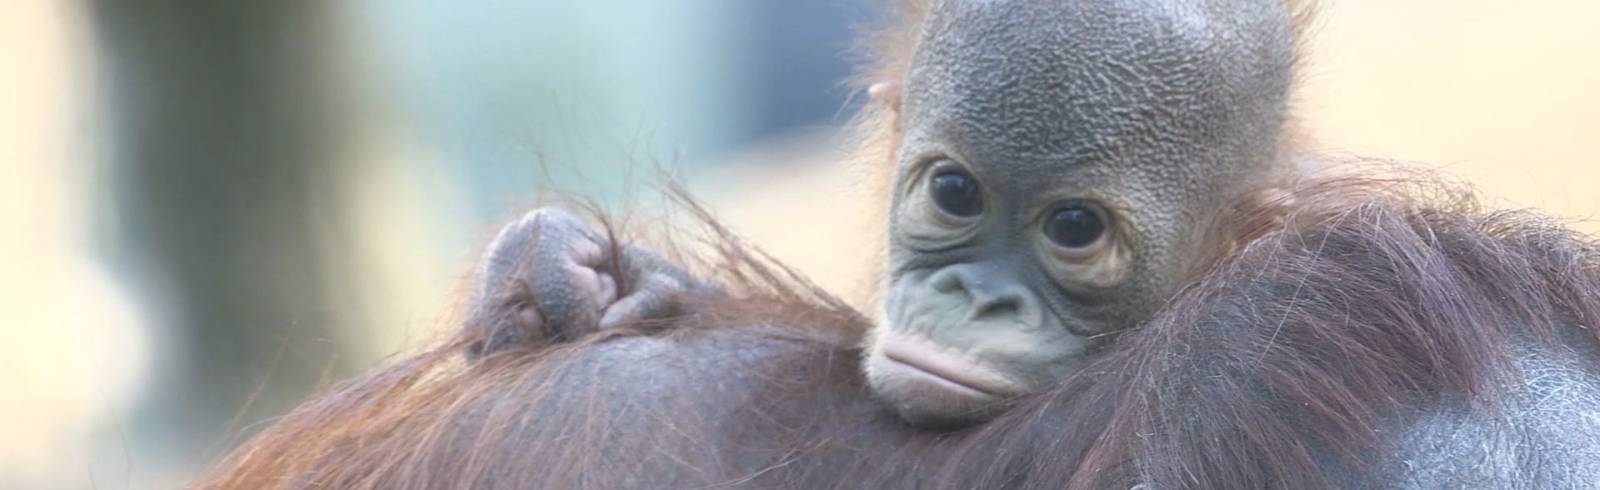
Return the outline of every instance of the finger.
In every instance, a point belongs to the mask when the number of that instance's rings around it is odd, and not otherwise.
[[[531,304],[518,304],[503,313],[507,318],[489,323],[491,330],[482,344],[470,351],[474,356],[486,354],[526,342],[531,334],[538,333],[544,333],[544,319],[536,307]]]
[[[635,290],[607,307],[599,322],[600,328],[607,328],[630,322],[669,316],[676,312],[683,290],[683,285],[679,280],[663,274],[655,273],[647,273],[640,279]]]
[[[617,297],[616,282],[610,275],[580,264],[570,256],[557,255],[549,259],[539,259],[543,263],[549,263],[555,266],[536,270],[529,282],[533,300],[544,319],[548,331],[559,340],[567,340],[596,326],[601,309]]]

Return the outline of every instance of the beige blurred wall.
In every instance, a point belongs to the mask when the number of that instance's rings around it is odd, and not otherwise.
[[[0,488],[88,487],[94,483],[92,473],[128,473],[130,457],[104,455],[104,434],[113,433],[140,386],[148,366],[149,342],[138,322],[138,311],[123,289],[93,258],[89,247],[89,216],[94,195],[87,190],[95,176],[85,161],[96,149],[82,136],[93,123],[84,113],[91,88],[87,41],[76,3],[53,0],[9,0],[0,7],[0,48],[7,54],[0,64]]]
[[[1595,150],[1600,133],[1600,32],[1594,21],[1600,17],[1600,2],[1589,0],[1551,0],[1535,2],[1484,0],[1427,1],[1329,0],[1307,84],[1305,115],[1328,148],[1425,163],[1473,181],[1503,205],[1538,207],[1576,220],[1600,216],[1600,151]],[[1576,224],[1590,233],[1600,230],[1594,221]]]
[[[1320,148],[1335,156],[1357,155],[1417,162],[1469,180],[1496,206],[1538,207],[1576,221],[1574,227],[1592,233],[1600,230],[1598,223],[1581,221],[1600,214],[1600,156],[1600,44],[1600,2],[1585,0],[1510,2],[1497,0],[1325,0],[1299,107]],[[860,195],[848,168],[834,166],[788,173],[769,170],[732,169],[729,174],[753,179],[739,187],[720,184],[705,187],[739,190],[705,195],[735,228],[780,258],[811,274],[820,284],[859,303],[872,286],[861,265],[867,247],[854,237],[871,236],[858,230],[881,227],[860,210],[882,205],[876,197]],[[779,151],[782,159],[806,162],[829,162],[826,150],[808,156]]]
[[[167,312],[153,311],[151,291],[141,290],[103,264],[107,237],[95,234],[117,216],[109,206],[107,116],[102,110],[93,37],[83,3],[63,0],[7,0],[0,3],[0,141],[0,488],[176,488],[226,448],[221,439],[206,454],[175,454],[171,441],[138,439],[139,404],[163,358],[183,343],[150,319]],[[393,128],[392,115],[373,112],[356,115],[365,124],[345,159],[360,177],[351,179],[336,208],[350,215],[344,222],[366,223],[352,243],[326,243],[321,246],[350,248],[360,262],[343,269],[360,275],[361,290],[340,292],[340,315],[364,315],[382,330],[358,333],[359,341],[346,344],[339,355],[369,363],[433,339],[436,326],[446,324],[472,254],[439,237],[462,231],[449,227],[467,212],[449,179],[416,171],[431,166],[408,163],[423,154]],[[199,404],[209,393],[187,392]]]

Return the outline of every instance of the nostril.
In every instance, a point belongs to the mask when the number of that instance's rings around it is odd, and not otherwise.
[[[973,319],[994,315],[1017,314],[1021,309],[1021,296],[1011,293],[989,295],[985,294],[973,294],[972,299],[972,315]]]
[[[933,276],[929,278],[929,284],[934,290],[940,293],[955,293],[964,291],[965,288],[959,274],[953,271],[947,269],[936,272]]]
[[[944,268],[927,277],[927,286],[937,293],[943,295],[956,295],[964,305],[969,319],[974,321],[987,317],[1011,317],[1031,314],[1036,309],[1032,307],[1032,297],[1026,288],[1006,275],[997,273],[995,269],[980,269],[964,264]]]

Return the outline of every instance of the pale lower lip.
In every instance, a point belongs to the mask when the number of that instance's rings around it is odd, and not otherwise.
[[[901,353],[893,347],[887,346],[881,351],[885,359],[914,373],[958,393],[973,397],[988,398],[994,398],[1000,396],[995,390],[988,389],[958,371],[958,367],[941,365],[942,362],[919,359],[918,355]]]
[[[906,363],[891,357],[886,357],[886,361],[913,375],[924,379],[946,390],[959,395],[971,398],[993,398],[993,395],[970,386],[955,381],[911,364]]]

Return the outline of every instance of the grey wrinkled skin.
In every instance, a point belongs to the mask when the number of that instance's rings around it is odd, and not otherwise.
[[[928,340],[1034,390],[1059,376],[1080,361],[1092,336],[1134,327],[1152,314],[1176,288],[1186,239],[1195,235],[1194,225],[1246,185],[1260,181],[1284,160],[1283,135],[1295,56],[1288,12],[1277,2],[1208,1],[934,1],[916,46],[900,109],[905,129],[891,198],[890,271],[880,338],[899,335]],[[1108,211],[1115,243],[1103,255],[1088,260],[1104,277],[1058,264],[1041,234],[1044,221],[1065,202],[1092,201]],[[930,166],[964,168],[981,183],[986,210],[973,228],[943,231],[921,210],[919,186],[930,176]],[[875,390],[917,425],[960,425],[981,421],[986,415],[928,400],[911,400],[897,382],[877,374],[869,363],[867,375]],[[1013,285],[1023,291],[1010,296],[1012,316],[980,324],[970,315],[920,313],[972,310],[981,304],[976,299]],[[1028,356],[997,354],[999,343],[1032,344]],[[936,288],[926,278],[951,274],[959,279],[957,288]]]
[[[1286,12],[1271,2],[1029,1],[936,1],[916,50],[905,96],[906,140],[899,153],[899,179],[920,162],[941,155],[953,157],[971,169],[985,185],[989,211],[984,235],[972,245],[974,259],[1012,259],[1019,276],[1041,268],[1030,241],[1051,204],[1068,199],[1091,199],[1105,204],[1132,243],[1132,272],[1127,280],[1108,288],[1074,291],[1089,300],[1074,302],[1059,295],[1049,302],[1056,314],[1075,319],[1067,327],[1083,335],[1129,327],[1128,319],[1148,316],[1168,290],[1176,265],[1174,253],[1196,219],[1213,211],[1219,200],[1278,162],[1294,55]],[[923,259],[895,239],[891,270],[901,270]],[[1032,284],[1038,292],[1054,289],[1048,284]],[[896,192],[894,207],[907,196]]]

